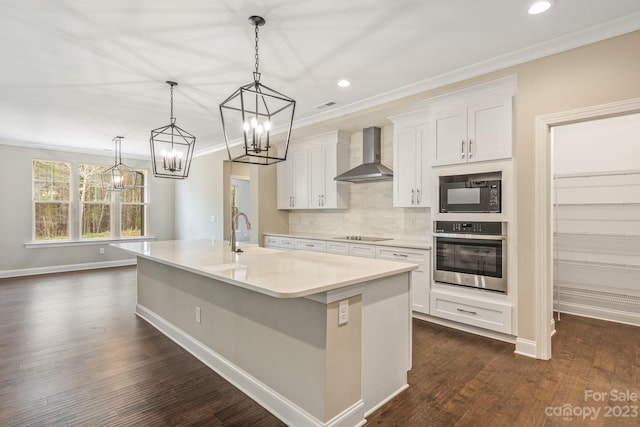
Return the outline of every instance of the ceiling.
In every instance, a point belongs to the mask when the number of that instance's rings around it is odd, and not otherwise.
[[[75,150],[100,151],[113,149],[112,137],[123,135],[123,153],[147,155],[150,130],[169,124],[169,79],[179,82],[174,94],[176,124],[197,137],[196,153],[204,153],[224,145],[218,105],[238,87],[251,82],[254,63],[254,29],[247,20],[250,15],[262,15],[267,24],[260,28],[260,69],[263,83],[297,100],[293,137],[303,126],[338,117],[427,90],[449,78],[453,82],[557,52],[640,29],[640,0],[556,0],[555,7],[543,15],[529,16],[524,12],[531,0],[321,0],[122,0],[96,1],[68,0],[0,0],[0,143],[68,147]],[[362,118],[338,124],[350,132],[364,125]],[[384,111],[368,116],[369,126],[384,119]],[[343,77],[354,82],[349,88],[338,88],[336,82]],[[315,106],[331,100],[337,104],[320,110]]]

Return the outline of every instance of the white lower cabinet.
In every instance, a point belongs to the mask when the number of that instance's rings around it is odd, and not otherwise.
[[[512,308],[509,304],[477,298],[456,293],[449,293],[445,291],[431,290],[430,297],[430,308],[432,316],[438,317],[482,328],[507,334],[511,334],[512,330]]]
[[[349,244],[347,243],[341,242],[327,241],[326,244],[326,252],[329,253],[344,255],[349,255]]]
[[[277,236],[273,236],[265,235],[264,238],[264,247],[269,248],[280,248],[281,241],[281,237]]]
[[[292,249],[294,249],[294,239],[288,237],[278,236],[264,235],[264,247],[269,248]]]
[[[429,297],[431,277],[431,264],[430,251],[388,247],[377,247],[377,251],[376,258],[381,259],[414,263],[418,264],[418,269],[411,271],[411,278],[412,311],[425,314],[429,314],[430,310],[430,304]]]
[[[326,252],[326,241],[321,240],[303,239],[294,239],[294,249],[299,250],[303,250],[321,252]]]
[[[376,247],[372,245],[357,244],[349,244],[349,255],[354,256],[369,258],[376,258]]]

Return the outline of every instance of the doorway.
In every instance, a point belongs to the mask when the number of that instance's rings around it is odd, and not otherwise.
[[[231,176],[231,207],[237,209],[237,212],[244,212],[249,218],[251,213],[250,194],[250,181],[248,177],[243,177]],[[250,242],[250,237],[249,230],[245,221],[236,221],[237,225],[236,230],[236,240],[239,242]]]
[[[551,130],[553,194],[554,263],[554,276],[553,303],[558,319],[565,313],[640,326],[640,238],[640,145],[637,138],[640,133],[640,114],[636,113],[555,126]]]
[[[551,341],[554,330],[553,313],[553,263],[554,259],[553,240],[553,189],[551,129],[556,126],[585,121],[640,112],[640,98],[569,111],[535,117],[535,168],[534,181],[535,185],[534,208],[534,217],[535,237],[534,252],[535,266],[534,270],[535,296],[534,304],[535,308],[535,339],[532,345],[533,354],[537,359],[551,359]]]

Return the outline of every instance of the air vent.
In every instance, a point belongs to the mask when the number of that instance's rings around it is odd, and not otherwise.
[[[324,102],[315,106],[316,109],[322,109],[336,105],[336,102],[334,101],[328,101]]]

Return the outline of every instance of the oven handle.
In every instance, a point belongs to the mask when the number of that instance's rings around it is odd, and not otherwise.
[[[466,234],[444,233],[433,233],[433,237],[441,237],[462,239],[485,240],[506,240],[508,236],[500,235],[492,235],[470,234]]]

